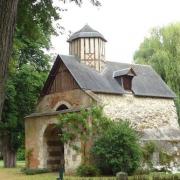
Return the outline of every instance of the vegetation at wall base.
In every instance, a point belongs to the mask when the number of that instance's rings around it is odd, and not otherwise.
[[[34,169],[26,168],[22,168],[21,171],[22,172],[26,174],[26,175],[30,175],[41,174],[51,172],[47,169]]]
[[[94,162],[101,171],[103,174],[110,175],[115,174],[120,171],[126,172],[129,174],[131,174],[139,167],[142,155],[141,148],[138,142],[138,138],[137,134],[130,126],[128,122],[118,121],[120,122],[115,122],[102,134],[96,139],[93,145],[92,150],[92,154],[94,161]]]
[[[86,164],[83,164],[81,165],[77,168],[76,173],[78,176],[87,177],[91,177],[100,175],[100,171],[101,170],[97,169],[98,168],[94,166],[89,164],[90,165]]]

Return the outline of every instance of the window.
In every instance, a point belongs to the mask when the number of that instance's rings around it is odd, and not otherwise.
[[[56,111],[60,111],[68,109],[68,107],[66,105],[62,104],[56,109]]]
[[[126,76],[128,75],[120,77],[122,78],[122,80],[124,89],[130,91],[132,90],[132,78],[134,77],[130,76]]]

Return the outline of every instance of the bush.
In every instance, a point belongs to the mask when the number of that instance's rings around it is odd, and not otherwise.
[[[85,165],[80,165],[77,169],[76,174],[79,176],[86,176],[84,177],[96,176],[100,174],[99,171],[95,166],[91,165],[87,165],[83,164]]]
[[[179,180],[180,178],[178,175],[168,174],[162,175],[164,174],[160,175],[162,174],[154,174],[152,178],[154,180]]]
[[[131,180],[148,180],[151,179],[147,176],[149,175],[136,175],[132,177],[131,176]]]
[[[25,149],[23,148],[19,148],[17,152],[17,159],[18,161],[22,161],[25,160]]]
[[[141,158],[142,152],[141,153],[141,148],[138,142],[138,137],[135,131],[131,128],[130,127],[128,122],[117,122],[119,123],[114,123],[99,137],[95,141],[93,146],[92,147],[92,154],[95,160],[95,162],[97,166],[103,173],[104,174],[108,175],[115,174],[120,171],[126,172],[130,174],[136,170],[139,166]]]
[[[34,169],[24,168],[20,170],[27,175],[31,175],[40,174],[47,173],[50,171],[47,169]]]

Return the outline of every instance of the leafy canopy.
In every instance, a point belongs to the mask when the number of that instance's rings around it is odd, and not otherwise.
[[[175,99],[175,103],[177,108],[179,119],[179,123],[180,121],[180,23],[175,23],[177,24],[172,24],[162,27],[158,28],[154,28],[151,32],[149,37],[146,37],[139,47],[139,50],[136,51],[134,55],[135,62],[139,63],[152,65],[153,68],[160,74],[163,79],[172,89],[176,94],[177,98]]]
[[[29,65],[24,65],[17,71],[11,72],[6,85],[6,91],[5,102],[2,116],[2,120],[0,123],[0,135],[9,135],[11,138],[11,149],[15,151],[16,152],[19,147],[23,144],[24,138],[24,117],[28,114],[32,112],[33,112],[38,95],[41,88],[46,77],[46,73],[41,73],[37,72],[33,66]]]

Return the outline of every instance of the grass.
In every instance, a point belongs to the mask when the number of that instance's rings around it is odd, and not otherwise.
[[[26,165],[24,161],[18,161],[17,163],[17,167],[15,168],[3,168],[3,163],[4,162],[0,161],[0,180],[56,180],[57,176],[58,178],[58,173],[48,173],[36,175],[26,175],[19,170]],[[116,180],[116,178],[114,177],[95,177],[91,178],[79,177],[73,177],[67,176],[63,179],[68,180]],[[165,176],[169,176],[164,173],[155,173],[158,174],[162,174],[163,178]],[[152,180],[152,176],[153,172],[150,176],[149,174],[149,180]],[[130,180],[134,180],[134,178],[132,177],[127,178]],[[179,180],[180,178],[180,173],[179,175]]]
[[[23,161],[18,161],[17,163],[17,167],[15,168],[3,168],[3,163],[4,162],[0,161],[0,180],[2,179],[3,180],[56,180],[57,176],[58,178],[58,173],[48,173],[36,175],[26,175],[19,170],[25,166],[25,162]],[[90,178],[87,178],[81,177],[83,178],[77,177],[71,177],[67,176],[66,178],[65,176],[65,180],[89,180]],[[95,178],[91,178],[92,179],[90,180],[101,180],[99,179],[108,180],[113,180],[116,178],[104,177],[106,178],[96,177]]]

